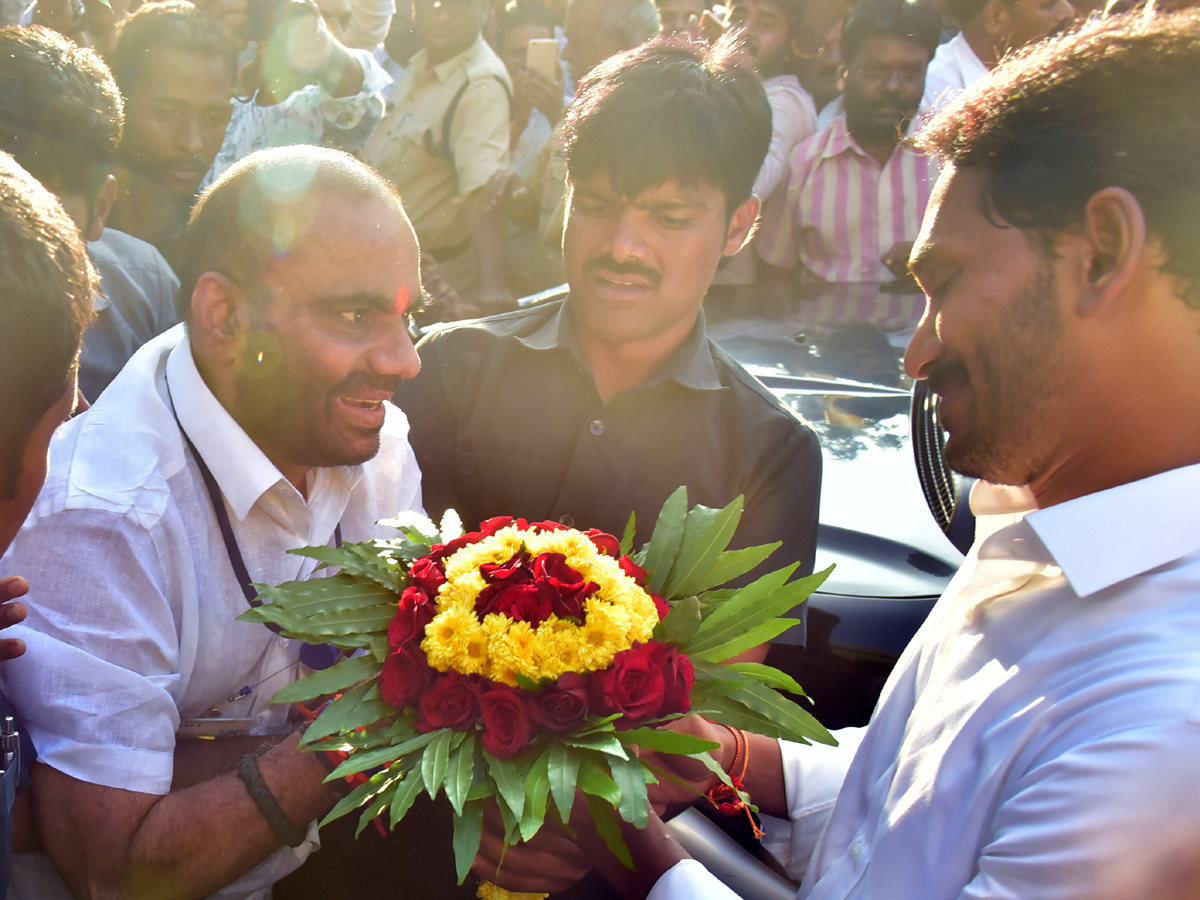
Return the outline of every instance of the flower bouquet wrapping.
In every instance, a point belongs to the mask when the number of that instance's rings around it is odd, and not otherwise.
[[[736,590],[721,586],[756,569],[779,544],[727,551],[743,509],[741,497],[723,509],[689,508],[683,487],[664,504],[649,542],[632,555],[633,518],[621,541],[607,534],[509,518],[491,519],[467,535],[449,514],[435,533],[431,523],[396,519],[397,538],[295,551],[340,570],[331,577],[259,587],[267,601],[240,619],[275,624],[289,637],[334,645],[350,654],[333,666],[282,688],[272,700],[291,703],[334,695],[307,729],[301,746],[340,758],[329,779],[345,778],[356,786],[329,812],[322,824],[360,808],[359,830],[381,815],[395,828],[421,792],[445,796],[455,812],[453,845],[461,883],[479,848],[485,800],[495,798],[510,844],[533,837],[549,814],[566,823],[578,790],[585,795],[598,832],[618,857],[631,864],[613,815],[640,827],[648,820],[647,786],[658,776],[636,753],[636,748],[696,756],[731,785],[709,753],[717,744],[655,727],[690,712],[736,728],[798,741],[834,742],[818,721],[775,689],[804,693],[791,677],[764,664],[723,662],[778,635],[796,622],[784,616],[821,584],[830,570],[789,582],[797,563],[767,574]]]

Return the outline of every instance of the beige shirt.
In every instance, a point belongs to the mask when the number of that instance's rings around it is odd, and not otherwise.
[[[480,36],[469,50],[430,68],[425,50],[418,52],[393,88],[382,123],[363,147],[362,157],[396,185],[424,250],[451,248],[469,238],[469,225],[464,214],[464,200],[509,165],[509,98],[512,84],[502,62]],[[465,83],[450,126],[450,160],[429,151],[429,147],[442,145],[444,121],[455,96]]]

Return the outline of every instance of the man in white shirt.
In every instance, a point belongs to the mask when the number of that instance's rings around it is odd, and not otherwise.
[[[23,665],[4,673],[9,695],[25,718],[40,755],[32,774],[34,815],[48,858],[28,853],[14,860],[14,897],[105,896],[144,897],[267,897],[271,883],[300,864],[315,844],[315,823],[337,798],[317,757],[299,753],[287,707],[268,705],[274,691],[298,677],[299,646],[262,626],[237,621],[259,584],[306,577],[313,562],[286,553],[295,547],[386,536],[376,520],[420,507],[419,471],[407,442],[407,421],[388,401],[400,379],[415,375],[420,365],[408,335],[405,306],[420,295],[417,246],[396,193],[360,163],[336,151],[296,147],[262,151],[233,166],[204,197],[190,224],[180,277],[190,297],[185,322],[141,348],[90,412],[61,429],[46,487],[2,570],[40,572],[22,635],[31,649]],[[177,744],[176,733],[213,717],[243,736]]]
[[[949,0],[949,11],[960,23],[961,33],[939,47],[927,70],[925,90],[920,109],[920,115],[927,115],[940,109],[961,92],[985,76],[1005,54],[1040,40],[1067,27],[1075,18],[1075,11],[1068,0]]]
[[[994,483],[975,498],[981,522],[975,547],[891,675],[869,727],[838,732],[839,748],[810,747],[750,736],[746,788],[764,812],[787,820],[768,822],[769,840],[811,900],[911,900],[1195,898],[1200,892],[1200,808],[1191,799],[1200,775],[1200,437],[1200,238],[1193,224],[1200,182],[1193,151],[1200,138],[1200,12],[1106,19],[996,69],[986,87],[932,121],[921,142],[946,165],[909,264],[929,300],[906,357],[906,368],[940,395],[950,465]],[[579,832],[589,862],[607,872],[623,897],[732,897],[698,862],[686,860],[654,816],[645,832],[622,828],[639,870],[628,874],[592,832]],[[737,746],[731,733],[693,717],[678,725],[720,742],[716,757],[728,770]],[[658,761],[706,788],[698,762],[663,757]],[[659,784],[656,800],[675,799]]]

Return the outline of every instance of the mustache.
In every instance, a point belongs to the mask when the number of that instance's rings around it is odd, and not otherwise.
[[[335,385],[330,391],[331,395],[353,394],[358,391],[395,393],[401,379],[397,376],[383,376],[366,372],[354,371]]]
[[[643,278],[656,288],[661,286],[662,276],[658,270],[646,264],[636,260],[621,262],[617,260],[610,254],[605,253],[586,262],[584,268],[585,275],[595,275],[601,270],[618,275],[635,275]]]
[[[953,359],[938,361],[928,374],[927,381],[930,389],[935,393],[940,395],[947,386],[951,386],[968,383],[970,378],[965,365],[961,360]]]

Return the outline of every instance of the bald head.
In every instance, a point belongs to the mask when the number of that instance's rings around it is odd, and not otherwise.
[[[394,188],[363,163],[346,153],[312,146],[295,146],[257,151],[230,168],[203,195],[193,211],[186,236],[180,269],[179,314],[190,321],[192,295],[201,276],[216,271],[238,285],[252,301],[260,292],[271,269],[309,251],[324,210],[331,201],[394,209],[397,218],[408,222],[399,197]]]

